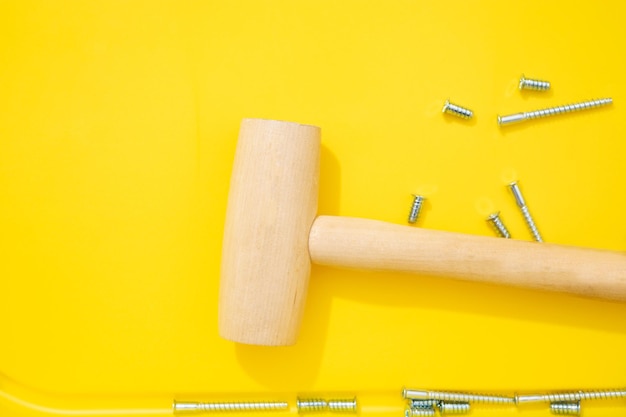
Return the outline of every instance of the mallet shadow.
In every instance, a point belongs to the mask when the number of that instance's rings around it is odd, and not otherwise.
[[[328,335],[332,306],[337,299],[347,299],[359,303],[379,306],[402,307],[406,314],[401,317],[408,329],[421,322],[420,313],[424,309],[454,312],[465,315],[501,318],[520,322],[543,324],[547,323],[566,328],[586,328],[615,333],[626,334],[626,322],[607,318],[626,317],[626,304],[590,299],[557,293],[474,282],[466,282],[449,278],[399,273],[362,271],[335,268],[313,265],[304,317],[298,342],[295,346],[278,348],[241,345],[235,345],[236,355],[241,366],[253,379],[269,389],[277,391],[288,391],[296,387],[303,390],[313,387],[317,378],[325,349],[328,343]],[[319,214],[339,214],[340,178],[340,165],[330,150],[323,146],[321,150],[321,165]],[[381,332],[380,337],[385,338],[385,329],[367,329]],[[499,329],[494,329],[495,338]]]

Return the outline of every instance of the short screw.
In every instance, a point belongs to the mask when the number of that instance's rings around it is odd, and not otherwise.
[[[516,201],[516,202],[522,213],[525,221],[530,231],[534,238],[538,242],[543,242],[542,238],[532,218],[524,200],[517,182],[512,182],[509,187]]]
[[[434,408],[438,405],[439,401],[438,400],[430,399],[412,399],[409,403],[411,407],[411,408],[424,409],[430,409]]]
[[[408,399],[435,400],[453,402],[482,403],[488,404],[515,405],[515,397],[511,397],[502,395],[489,395],[470,393],[457,392],[439,391],[433,391],[409,389],[403,389],[403,398]]]
[[[176,414],[191,414],[211,412],[239,412],[262,411],[269,411],[288,410],[288,403],[279,401],[249,402],[186,402],[174,401],[173,406],[173,412]]]
[[[492,225],[498,236],[509,239],[511,238],[509,231],[503,223],[498,212],[492,214],[487,218],[487,222]]]
[[[572,415],[579,416],[581,412],[580,401],[574,402],[552,402],[550,405],[550,410],[552,414],[561,415]]]
[[[612,103],[612,98],[600,98],[602,99],[592,100],[571,104],[538,110],[534,111],[518,113],[504,116],[498,116],[497,121],[499,126],[504,126],[510,124],[532,119],[545,117],[570,112],[589,109],[592,108],[607,105]]]
[[[405,410],[405,417],[412,417],[431,416],[435,416],[436,413],[435,408],[431,407],[432,408],[412,408],[412,407]]]
[[[414,195],[414,199],[413,201],[408,219],[408,223],[410,224],[414,224],[416,223],[420,213],[422,206],[425,197],[424,197],[420,195]]]
[[[522,74],[519,84],[519,89],[521,90],[525,89],[529,90],[542,91],[546,91],[550,89],[550,82],[539,80],[532,79],[528,79]]]
[[[465,119],[471,119],[473,115],[472,111],[466,108],[450,103],[449,98],[444,104],[442,111],[442,113],[447,113]]]

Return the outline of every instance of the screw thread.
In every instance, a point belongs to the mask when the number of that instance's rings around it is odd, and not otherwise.
[[[552,414],[559,415],[576,415],[576,416],[580,415],[581,409],[579,400],[575,402],[552,402],[550,405],[550,410]]]
[[[328,404],[325,400],[317,398],[307,398],[303,399],[299,398],[297,400],[297,409],[299,413],[316,412],[320,412],[324,411],[328,408]]]
[[[499,216],[499,213],[494,213],[487,218],[488,223],[493,227],[496,232],[498,236],[505,238],[511,238],[511,235]]]
[[[404,389],[403,394],[404,398],[409,399],[431,399],[440,401],[474,403],[497,404],[515,404],[515,397],[511,397],[502,395],[488,395],[471,393],[440,391],[434,391],[416,390]]]
[[[457,116],[465,119],[469,119],[473,116],[473,112],[470,110],[466,108],[457,105],[451,104],[448,107],[447,113],[453,114]]]
[[[356,397],[351,399],[336,399],[327,401],[329,411],[333,412],[342,413],[355,413],[357,410],[357,401]]]
[[[543,240],[541,236],[527,207],[523,205],[520,209],[527,225],[529,230],[533,236],[534,239],[538,242],[543,242]]]
[[[598,400],[609,399],[626,398],[626,389],[617,389],[613,390],[576,391],[570,392],[553,393],[534,395],[516,395],[516,401],[518,404],[525,403],[552,402],[575,402],[583,400]]]
[[[445,402],[441,401],[438,405],[439,410],[442,415],[451,414],[465,414],[469,413],[471,407],[469,402]]]
[[[432,399],[412,399],[411,401],[410,399],[410,404],[411,408],[422,409],[431,409],[437,406],[439,401]]]
[[[408,223],[412,224],[416,223],[420,213],[424,198],[423,196],[419,195],[414,195],[414,199],[411,208],[410,213],[408,219]]]
[[[288,409],[288,402],[272,401],[264,401],[262,402],[174,402],[173,409],[174,413],[192,413],[215,412],[231,412],[254,411],[263,411],[286,410]]]
[[[429,408],[414,408],[410,408],[405,410],[405,417],[413,417],[430,416],[434,416],[436,412],[434,408],[433,407]]]
[[[571,112],[589,109],[602,106],[607,105],[612,103],[612,98],[602,98],[600,99],[587,101],[571,104],[553,107],[524,113],[524,119],[532,119],[555,115],[563,113]]]
[[[450,114],[465,119],[469,119],[473,117],[473,112],[468,109],[455,104],[450,103],[447,99],[441,112]]]

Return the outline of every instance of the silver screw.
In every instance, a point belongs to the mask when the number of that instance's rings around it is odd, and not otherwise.
[[[414,399],[410,400],[410,407],[412,408],[423,409],[431,409],[437,406],[439,401],[438,400],[430,399],[422,400],[424,399]]]
[[[550,82],[539,80],[532,79],[528,79],[522,74],[519,84],[519,89],[521,90],[525,89],[529,90],[542,91],[546,91],[550,89]]]
[[[280,401],[248,402],[188,402],[174,401],[173,406],[173,412],[176,414],[192,414],[210,412],[238,412],[261,411],[269,411],[288,410],[288,403]]]
[[[572,415],[579,416],[581,412],[580,401],[574,402],[552,402],[550,405],[550,410],[552,414],[561,415]]]
[[[473,115],[472,111],[466,108],[450,103],[449,98],[444,104],[442,111],[442,113],[447,113],[465,119],[471,119]]]
[[[538,242],[543,242],[542,238],[532,218],[524,200],[517,182],[512,182],[509,187],[515,199],[517,204],[521,211],[525,221],[534,239]]]
[[[412,417],[431,416],[435,416],[435,410],[433,407],[429,408],[412,408],[412,407],[405,410],[405,417]]]
[[[357,397],[350,399],[332,399],[327,402],[329,411],[333,412],[342,413],[357,413]]]
[[[489,395],[470,393],[457,392],[439,391],[433,391],[410,389],[405,388],[403,391],[403,398],[407,399],[436,400],[440,401],[457,402],[480,403],[490,404],[515,405],[515,397],[511,397],[502,395]]]
[[[321,412],[326,411],[328,407],[328,403],[325,400],[317,398],[307,398],[303,399],[301,398],[297,398],[297,409],[298,413]]]
[[[416,223],[420,213],[423,202],[425,198],[423,196],[419,195],[414,195],[414,199],[413,201],[408,219],[408,224],[412,224]]]
[[[510,124],[532,119],[545,117],[570,112],[589,109],[592,108],[607,105],[612,103],[612,98],[600,98],[602,99],[592,100],[571,104],[549,108],[533,111],[513,114],[504,116],[498,116],[497,121],[499,126],[504,126]]]
[[[522,395],[518,395],[515,397],[516,403],[521,405],[530,403],[551,402],[574,402],[584,400],[598,400],[607,399],[626,398],[626,389],[623,390],[618,389],[614,390],[581,391],[544,394]]]
[[[507,239],[511,238],[510,234],[508,230],[503,223],[498,212],[492,214],[487,218],[487,222],[492,225],[492,226],[498,235],[499,236]]]
[[[471,407],[469,402],[447,402],[441,401],[438,405],[439,410],[442,415],[451,414],[466,414],[470,412]]]

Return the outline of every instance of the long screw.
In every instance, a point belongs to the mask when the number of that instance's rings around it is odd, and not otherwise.
[[[456,402],[481,403],[490,404],[513,405],[515,404],[515,397],[500,395],[489,395],[470,393],[457,392],[439,391],[433,391],[409,389],[404,388],[403,391],[403,398],[408,399],[437,400],[441,401]]]
[[[515,398],[516,403],[522,405],[522,404],[546,402],[574,402],[584,400],[617,399],[615,398],[626,398],[626,389],[618,389],[614,390],[581,391],[544,394],[522,395],[517,395]]]
[[[541,236],[527,207],[518,185],[517,182],[512,182],[509,187],[515,199],[517,204],[521,211],[525,221],[530,231],[534,238],[538,242],[544,242]]]
[[[192,402],[174,401],[173,406],[173,412],[176,414],[190,414],[212,412],[239,412],[262,411],[270,411],[287,410],[289,407],[288,402],[276,401],[244,402]]]
[[[503,126],[524,121],[527,120],[560,114],[570,112],[584,110],[596,107],[607,105],[612,103],[612,98],[603,98],[595,100],[591,100],[577,103],[554,107],[534,111],[518,113],[504,116],[498,116],[497,121],[499,126]]]

